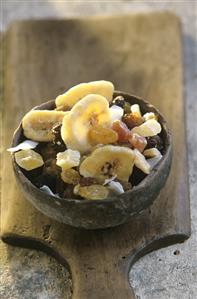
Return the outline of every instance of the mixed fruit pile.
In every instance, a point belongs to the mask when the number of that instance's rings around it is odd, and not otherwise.
[[[44,192],[65,198],[76,198],[93,200],[98,199],[105,199],[122,193],[130,189],[149,173],[162,157],[163,149],[162,139],[159,135],[162,129],[156,114],[152,112],[148,112],[142,115],[140,106],[136,104],[132,105],[122,96],[113,97],[114,93],[114,85],[110,82],[101,80],[77,85],[57,97],[55,101],[56,106],[54,110],[32,110],[23,117],[22,124],[25,140],[15,147],[8,150],[14,153],[16,162],[31,181]]]

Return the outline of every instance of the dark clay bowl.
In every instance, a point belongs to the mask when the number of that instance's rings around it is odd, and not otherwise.
[[[44,214],[58,221],[75,227],[79,227],[89,229],[94,229],[111,227],[119,225],[129,220],[134,215],[151,205],[158,195],[161,189],[164,185],[169,174],[172,157],[172,144],[171,135],[167,127],[166,122],[157,109],[150,104],[135,96],[120,92],[115,92],[113,97],[120,95],[124,96],[125,99],[132,104],[139,104],[143,113],[148,112],[154,112],[158,115],[158,119],[162,127],[162,131],[160,135],[164,143],[163,157],[153,169],[149,175],[144,178],[141,182],[130,190],[118,196],[106,199],[107,200],[96,200],[92,201],[86,200],[81,200],[73,198],[61,198],[54,196],[48,195],[32,184],[30,180],[25,175],[20,167],[16,163],[13,155],[13,166],[17,182],[25,197],[40,211]],[[22,126],[20,125],[13,136],[13,146],[18,145],[24,138]],[[45,109],[49,110],[54,109],[55,105],[54,101],[50,101],[34,108],[35,109]]]

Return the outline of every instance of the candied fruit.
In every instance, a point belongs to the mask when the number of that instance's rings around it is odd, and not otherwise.
[[[118,138],[118,133],[113,130],[109,128],[100,126],[93,126],[89,131],[89,140],[92,145],[101,144],[108,144],[117,142]]]
[[[44,163],[42,156],[38,153],[30,149],[26,150],[22,150],[18,152],[15,153],[15,159],[17,164],[22,168],[28,171],[35,169],[42,166]]]
[[[62,170],[61,175],[62,180],[66,183],[69,184],[75,185],[79,183],[80,179],[80,175],[77,170],[70,168],[72,169]]]
[[[129,139],[129,141],[132,147],[137,149],[141,152],[143,152],[147,144],[147,141],[145,137],[141,136],[136,133],[135,133],[131,134],[131,135]]]
[[[107,198],[109,193],[109,191],[107,188],[107,187],[100,185],[97,184],[88,186],[81,187],[80,185],[76,185],[74,188],[74,193],[81,196],[82,197],[86,199],[93,200],[102,200]]]
[[[112,129],[117,132],[118,136],[118,142],[125,143],[123,142],[127,142],[130,136],[130,131],[124,122],[117,120],[118,121],[114,121],[112,125]]]
[[[143,119],[140,115],[139,117],[139,114],[135,112],[131,112],[133,113],[125,114],[122,119],[125,124],[126,124],[129,129],[131,129],[142,124],[143,123]]]

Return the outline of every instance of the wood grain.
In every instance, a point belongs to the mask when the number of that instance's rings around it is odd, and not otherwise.
[[[173,133],[174,156],[172,169],[167,184],[151,208],[134,217],[130,223],[112,229],[93,231],[79,230],[56,222],[44,216],[36,210],[22,197],[15,184],[9,155],[4,151],[4,158],[2,196],[2,210],[1,233],[3,240],[11,244],[40,249],[45,251],[54,256],[65,265],[69,265],[73,281],[73,299],[82,299],[135,298],[128,285],[128,272],[130,267],[138,258],[151,251],[178,242],[183,242],[190,234],[190,223],[187,161],[185,136],[184,105],[182,82],[181,34],[179,20],[170,13],[155,13],[151,14],[119,17],[83,19],[60,21],[31,21],[14,23],[7,34],[5,87],[4,126],[5,135],[4,144],[6,149],[10,145],[14,128],[16,128],[21,118],[30,108],[47,100],[52,99],[64,90],[80,82],[104,79],[113,81],[117,89],[127,91],[138,95],[146,99],[159,108],[168,121]]]

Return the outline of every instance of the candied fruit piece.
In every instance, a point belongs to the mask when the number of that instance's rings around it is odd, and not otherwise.
[[[107,188],[107,187],[100,185],[96,184],[94,185],[87,186],[81,187],[80,185],[76,185],[74,188],[74,192],[76,195],[80,195],[82,197],[86,199],[93,200],[102,200],[107,198],[109,193],[109,191]]]
[[[115,143],[118,139],[118,133],[113,130],[112,129],[100,126],[93,126],[89,131],[89,140],[92,145],[101,144],[106,144]]]
[[[127,142],[130,136],[130,131],[124,122],[117,120],[118,121],[114,121],[112,125],[112,129],[117,132],[118,136],[118,142],[125,143],[123,142]]]
[[[72,169],[62,170],[61,175],[62,180],[66,183],[68,184],[72,184],[75,185],[79,183],[81,177],[80,176],[80,175],[77,170],[70,168]]]
[[[122,108],[124,108],[125,103],[124,98],[123,96],[118,96],[112,100],[112,105],[114,105],[118,106]]]
[[[154,136],[160,133],[162,129],[160,123],[158,122],[154,119],[150,119],[148,120],[140,125],[140,126],[135,127],[130,131],[133,133],[137,133],[142,136],[147,137]]]
[[[22,150],[18,152],[15,153],[15,160],[18,165],[22,168],[28,171],[29,171],[42,166],[44,163],[42,156],[38,153],[30,149],[26,150]]]
[[[57,160],[56,164],[61,167],[61,168],[65,170],[79,165],[80,163],[80,152],[75,150],[67,149],[66,151],[58,153],[57,156]]]
[[[125,114],[122,119],[125,124],[126,122],[127,127],[130,129],[131,129],[142,124],[143,123],[143,119],[140,115],[139,117],[139,114],[135,112],[131,112],[133,113]]]
[[[148,158],[158,157],[162,157],[162,156],[160,152],[157,148],[149,148],[151,149],[146,149],[143,153],[144,156]]]
[[[131,134],[131,135],[129,139],[129,141],[132,147],[137,149],[141,152],[143,152],[147,144],[147,141],[145,137],[141,136],[136,133],[135,133]]]

